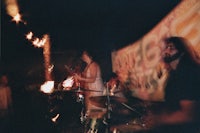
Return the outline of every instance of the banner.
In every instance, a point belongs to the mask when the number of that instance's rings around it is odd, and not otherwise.
[[[120,78],[121,83],[125,85],[132,92],[132,96],[137,97],[144,100],[159,101],[164,100],[164,92],[166,80],[168,76],[168,73],[163,62],[161,60],[161,56],[163,48],[163,39],[170,36],[178,36],[183,37],[190,41],[190,45],[194,46],[198,53],[200,53],[200,0],[183,0],[158,24],[148,33],[140,39],[132,44],[129,45],[117,51],[112,51],[112,66],[113,72],[117,73]]]

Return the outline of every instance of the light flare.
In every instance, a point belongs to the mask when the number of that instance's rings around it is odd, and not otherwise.
[[[74,80],[72,76],[70,77],[69,77],[65,80],[63,81],[62,86],[63,86],[65,90],[69,90],[69,88],[71,88],[73,86],[74,82]]]
[[[42,86],[41,84],[40,90],[45,93],[52,93],[54,89],[54,81],[46,81]]]
[[[40,38],[35,38],[32,42],[33,45],[37,47],[43,47],[46,41],[46,39],[45,38],[39,39]]]
[[[12,17],[12,21],[15,21],[18,25],[19,22],[23,22],[25,24],[27,23],[22,20],[22,15],[20,15],[19,10],[18,3],[17,5],[17,0],[5,0],[6,10],[7,14],[11,16]]]
[[[12,21],[16,21],[14,22],[19,23],[21,21],[22,23],[21,16],[18,12],[15,16],[14,15]]]
[[[50,120],[52,120],[52,122],[56,122],[56,121],[60,115],[61,114],[58,114]]]
[[[50,65],[50,40],[49,35],[44,35],[41,39],[34,36],[33,32],[29,32],[26,36],[26,37],[34,46],[39,48],[42,47],[43,49],[44,60],[45,72],[45,77],[46,81],[52,81],[51,72],[53,70],[54,66],[52,65]],[[11,16],[13,19],[11,20],[17,22],[15,23],[23,22],[23,24],[26,24],[26,22],[22,20],[22,16],[19,12],[19,7],[17,1],[18,0],[4,0],[5,2],[6,10],[7,14]],[[48,93],[49,91],[50,93],[52,88],[48,88],[47,90],[47,92],[45,88],[46,84],[45,84],[41,86],[41,90]],[[49,89],[51,90],[48,90]]]
[[[26,34],[26,39],[27,39],[32,42],[32,44],[36,47],[41,48],[39,47],[43,47],[46,42],[47,38],[46,40],[46,37],[44,37],[40,39],[38,37],[34,37],[34,36],[33,32],[30,32]]]
[[[32,40],[33,36],[33,32],[29,32],[26,36],[26,37],[28,40]]]
[[[53,64],[48,67],[48,71],[51,72],[53,71],[54,65]]]

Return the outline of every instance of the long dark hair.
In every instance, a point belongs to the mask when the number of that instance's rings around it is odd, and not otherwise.
[[[96,49],[88,48],[83,48],[85,49],[81,49],[79,52],[81,58],[82,53],[85,52],[93,61],[97,61],[98,62],[97,54],[95,50]]]
[[[200,58],[198,54],[194,49],[194,48],[187,39],[186,39],[182,37],[172,36],[173,37],[166,38],[165,41],[166,44],[173,43],[173,44],[178,51],[182,54],[182,53],[186,56],[190,57],[192,60],[198,64],[200,64]]]

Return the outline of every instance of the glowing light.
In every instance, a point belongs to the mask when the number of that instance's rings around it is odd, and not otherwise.
[[[115,127],[113,133],[117,133],[117,129]]]
[[[41,46],[43,49],[44,60],[45,68],[45,75],[46,81],[52,81],[51,74],[52,69],[53,71],[54,66],[52,65],[50,65],[50,39],[48,35],[44,35],[42,39],[35,37],[34,38],[33,32],[29,32],[26,36],[27,39],[35,46],[40,48]],[[22,15],[20,15],[19,6],[18,8],[17,0],[5,0],[6,10],[8,15],[10,15],[13,19],[11,20],[17,22],[15,23],[23,22],[23,24],[27,24],[26,22],[22,20]],[[52,91],[47,89],[52,89],[53,88],[49,88],[45,89],[45,84],[41,86],[41,90],[48,93]]]
[[[26,36],[26,37],[28,40],[32,40],[33,36],[33,32],[29,32]]]
[[[71,77],[67,78],[67,79],[63,81],[62,86],[65,87],[63,88],[67,90],[68,89],[73,86],[74,81],[73,77]]]
[[[48,71],[51,72],[53,71],[54,66],[53,63],[50,67],[49,65]]]
[[[44,46],[47,40],[47,38],[45,35],[44,37],[40,39],[36,37],[35,38],[33,32],[28,32],[30,33],[26,34],[26,38],[30,41],[31,41],[33,45],[39,48]],[[53,67],[52,65],[51,67]]]
[[[21,16],[18,12],[13,18],[12,21],[16,21],[14,22],[19,23],[21,21],[22,23]]]
[[[52,122],[56,122],[56,121],[60,115],[61,114],[58,114],[50,120],[54,121]]]
[[[13,17],[17,15],[16,14],[20,13],[19,12],[18,3],[17,5],[17,0],[5,0],[6,8],[6,10],[8,14],[9,15]]]
[[[40,90],[45,93],[52,93],[54,88],[54,81],[46,81],[42,86],[41,84]]]
[[[43,47],[46,41],[46,39],[45,38],[39,39],[40,38],[35,38],[32,42],[33,45],[37,47]]]

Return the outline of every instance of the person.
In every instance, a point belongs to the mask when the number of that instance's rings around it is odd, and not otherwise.
[[[83,50],[82,53],[81,58],[86,64],[86,65],[82,73],[81,74],[76,74],[74,75],[74,79],[79,81],[81,85],[79,86],[82,86],[86,93],[84,93],[85,95],[85,116],[91,118],[93,122],[90,123],[92,123],[97,121],[97,119],[102,118],[105,113],[105,108],[99,107],[94,105],[90,99],[90,97],[98,96],[102,96],[103,94],[104,87],[103,80],[101,76],[101,69],[99,64],[94,59],[94,55],[92,54],[93,52],[88,49],[89,50]],[[96,129],[90,129],[93,130],[98,130]]]
[[[111,77],[107,83],[107,86],[109,90],[110,95],[113,96],[121,97],[125,98],[124,94],[123,94],[125,90],[124,89],[124,88],[120,82],[116,73],[112,73]]]
[[[163,133],[167,132],[186,133],[190,132],[195,133],[200,132],[199,116],[200,98],[200,90],[199,86],[200,80],[200,73],[199,56],[185,38],[181,37],[173,36],[164,40],[165,44],[165,49],[163,52],[163,61],[170,67],[169,72],[169,78],[167,79],[167,83],[165,89],[165,100],[164,105],[158,106],[152,110],[144,116],[144,120],[150,128],[153,128],[148,132],[158,133],[162,132]]]
[[[8,83],[8,78],[7,74],[3,73],[0,76],[0,121],[1,119],[0,124],[0,129],[4,132],[5,130],[5,132],[9,130],[11,114],[12,114],[12,98],[11,89]]]

